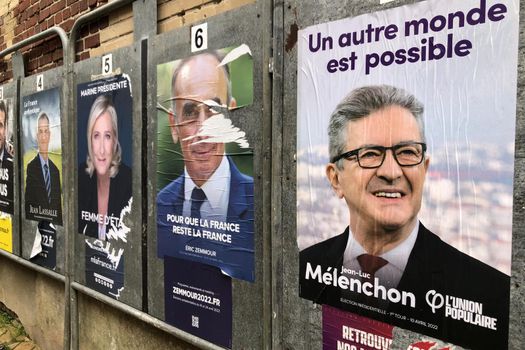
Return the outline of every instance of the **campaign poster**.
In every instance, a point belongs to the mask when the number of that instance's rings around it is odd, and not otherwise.
[[[86,286],[105,295],[109,296],[117,300],[121,297],[121,294],[124,289],[124,249],[112,247],[111,242],[99,240],[86,239],[85,252],[85,261],[86,271],[85,269]]]
[[[348,312],[342,311],[336,308],[324,305],[322,308],[323,349],[324,350],[389,350],[392,343],[392,334],[393,326],[385,323],[361,316]]]
[[[41,266],[46,267],[52,270],[56,269],[56,229],[50,222],[46,221],[40,221],[38,224],[38,228],[37,243],[39,243],[40,247],[38,254],[31,258],[31,262]]]
[[[14,190],[13,186],[14,176],[13,158],[15,155],[14,144],[13,125],[14,121],[13,114],[13,100],[8,98],[4,99],[0,99],[0,211],[6,214],[14,214]]]
[[[132,119],[133,115],[132,104],[132,90],[130,80],[127,75],[118,75],[113,77],[80,84],[77,87],[77,122],[78,188],[78,233],[104,241],[119,240],[126,242],[129,230],[125,223],[125,219],[130,217],[132,202]]]
[[[14,121],[13,112],[14,107],[12,98],[4,98],[0,99],[0,249],[12,253],[13,247],[12,216],[14,213],[14,189],[13,185],[14,179],[14,162],[13,157],[15,156],[13,126]]]
[[[24,175],[23,180],[25,219],[39,221],[44,220],[49,221],[56,225],[62,225],[62,167],[60,89],[54,88],[22,97],[21,111],[22,115],[22,126],[21,139]]]
[[[228,348],[232,348],[232,287],[231,278],[222,274],[217,267],[166,256],[164,260],[165,296],[165,321],[178,328],[220,346]]]
[[[298,37],[297,156],[297,234],[300,255],[300,296],[320,304],[326,304],[468,348],[483,349],[505,349],[508,343],[516,92],[517,81],[518,1],[469,0],[457,2],[427,1],[304,28]]]
[[[248,281],[255,281],[254,262],[254,234],[253,151],[244,131],[235,122],[236,113],[242,113],[238,109],[253,102],[253,62],[248,45],[242,45],[238,47],[202,53],[182,59],[157,65],[157,116],[158,120],[157,141],[157,253],[159,258],[170,256],[216,266],[228,276]]]
[[[0,249],[12,253],[13,251],[13,244],[12,223],[12,219],[11,215],[0,212]]]

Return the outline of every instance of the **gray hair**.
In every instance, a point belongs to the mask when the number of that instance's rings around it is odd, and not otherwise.
[[[44,112],[40,112],[37,118],[37,133],[38,131],[38,124],[41,120],[45,119],[48,123],[49,125],[49,119],[48,115]]]
[[[86,172],[90,177],[93,175],[95,167],[93,163],[92,137],[93,127],[100,116],[106,112],[110,115],[113,132],[115,141],[113,147],[113,154],[109,170],[111,178],[115,177],[118,173],[122,157],[122,152],[118,137],[118,120],[116,110],[110,97],[106,95],[100,95],[94,101],[91,108],[88,121],[87,134],[88,154],[86,160]]]
[[[423,142],[425,141],[423,116],[424,108],[422,104],[413,95],[402,89],[386,85],[378,85],[374,86],[366,86],[358,88],[350,92],[337,106],[331,115],[328,128],[329,144],[329,157],[332,159],[346,151],[347,126],[348,122],[363,118],[377,111],[390,106],[398,106],[407,109],[414,117],[418,125]],[[338,169],[343,169],[343,158],[336,162]]]

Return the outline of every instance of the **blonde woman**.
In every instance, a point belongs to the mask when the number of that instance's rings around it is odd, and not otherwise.
[[[109,96],[101,95],[94,102],[91,108],[88,121],[87,134],[88,155],[85,163],[81,164],[78,174],[79,232],[106,241],[106,235],[111,229],[115,230],[120,227],[120,218],[122,210],[127,206],[132,195],[131,178],[131,169],[121,162],[122,153],[118,138],[118,120],[116,110]]]

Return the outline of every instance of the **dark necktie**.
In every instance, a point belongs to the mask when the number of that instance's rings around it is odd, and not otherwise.
[[[382,267],[389,263],[388,261],[380,257],[368,254],[362,254],[357,257],[358,262],[361,267],[362,272],[369,274],[369,278],[362,278],[362,282],[370,282],[374,287],[374,281],[375,273]],[[367,305],[381,308],[386,309],[389,303],[379,298],[368,296],[362,293],[355,297],[356,301],[360,302]],[[375,290],[372,286],[371,290]]]
[[[191,216],[194,218],[201,218],[201,215],[200,210],[202,205],[207,198],[203,190],[197,187],[195,187],[192,192],[191,199]]]
[[[388,261],[378,256],[367,254],[362,254],[357,257],[360,266],[362,271],[370,275],[370,281],[373,282],[375,273],[382,267],[389,263]]]
[[[44,164],[44,171],[45,183],[47,194],[48,201],[50,204],[51,199],[51,197],[50,199],[51,194],[50,177],[48,165],[46,164]]]

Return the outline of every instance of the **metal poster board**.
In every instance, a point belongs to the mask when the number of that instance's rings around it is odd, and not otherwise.
[[[263,281],[259,264],[262,260],[262,231],[258,224],[262,217],[262,189],[261,185],[262,157],[263,138],[263,133],[269,125],[261,111],[263,92],[262,38],[253,30],[264,24],[260,15],[262,5],[257,3],[215,16],[207,21],[159,35],[148,46],[148,75],[155,78],[148,106],[148,148],[148,153],[155,155],[148,165],[148,201],[156,208],[148,223],[148,277],[149,309],[151,314],[183,330],[215,344],[230,348],[259,346],[251,343],[247,345],[248,337],[235,335],[234,328],[243,334],[254,334],[249,338],[263,340],[258,334],[261,326],[253,327],[244,320],[253,318],[262,308]],[[236,33],[227,37],[222,33]]]
[[[140,43],[133,46],[120,49],[107,56],[88,59],[75,64],[75,145],[76,185],[75,208],[75,250],[79,256],[75,261],[75,280],[100,293],[140,309],[142,305],[142,253],[141,156],[142,119],[141,106]],[[106,72],[108,66],[113,68]]]

